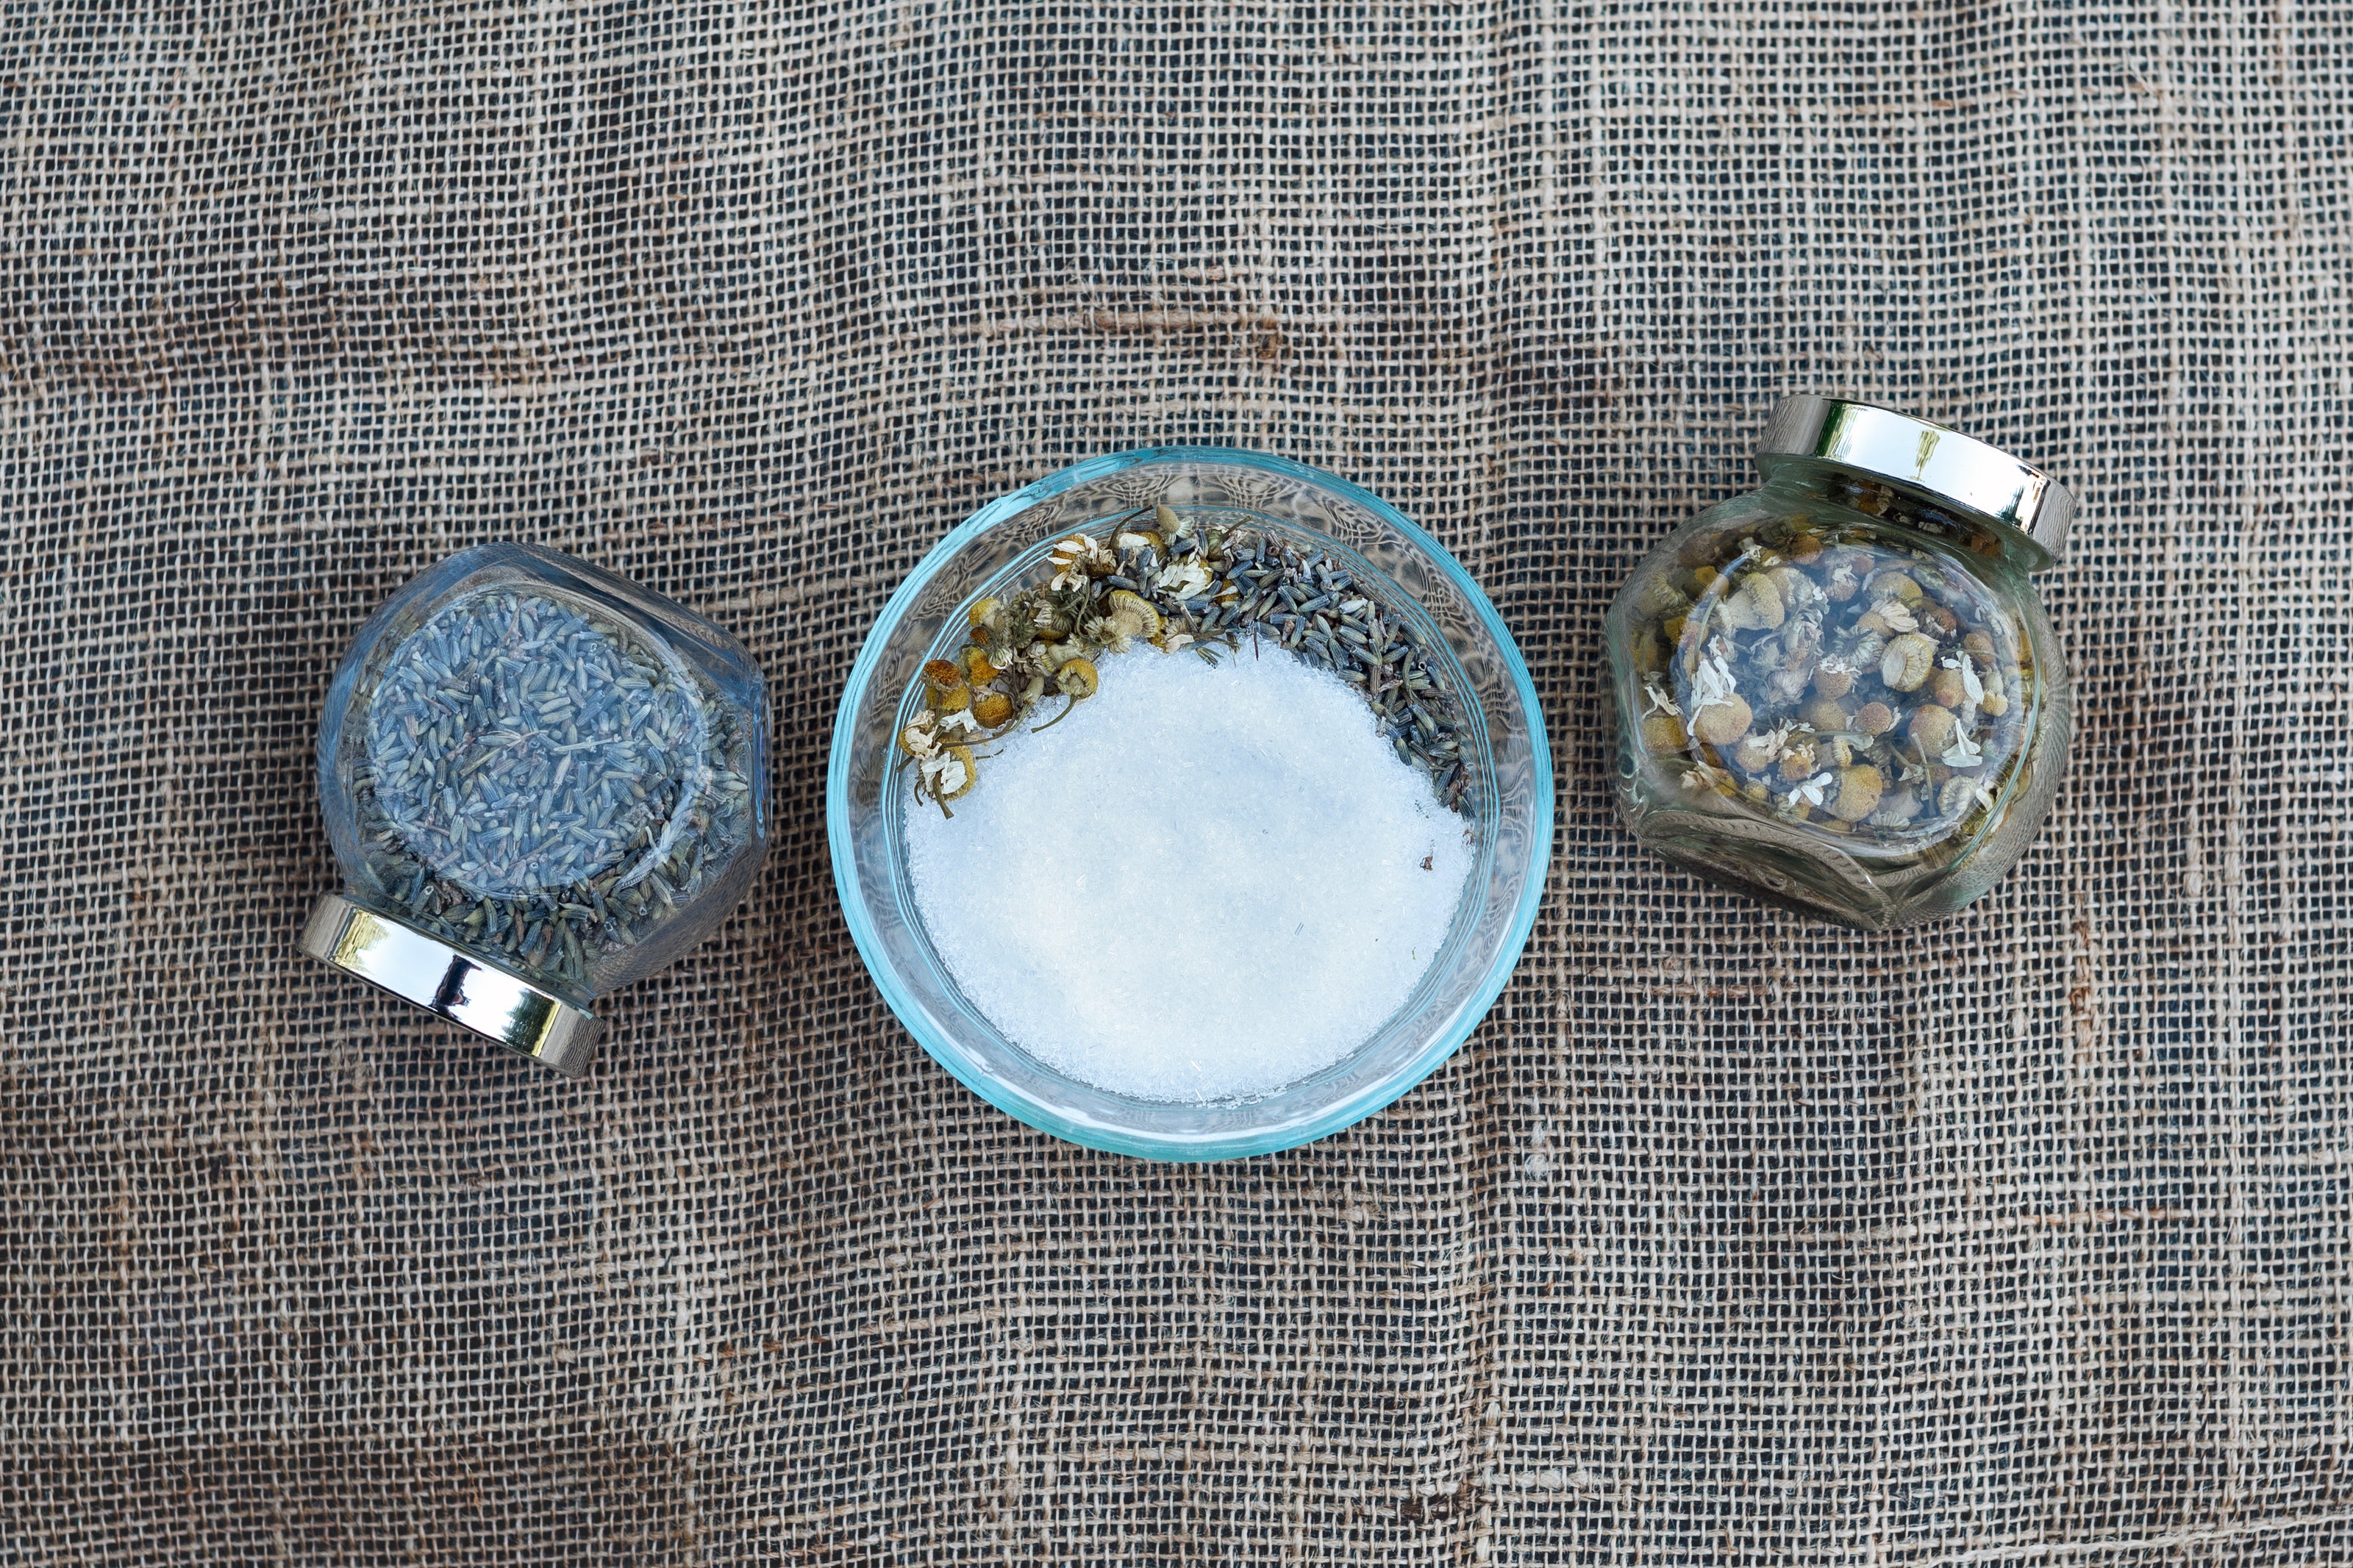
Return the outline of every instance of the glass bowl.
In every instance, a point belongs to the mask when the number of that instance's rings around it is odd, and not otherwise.
[[[1477,1026],[1512,973],[1533,924],[1551,850],[1554,783],[1537,696],[1508,630],[1472,578],[1430,536],[1371,492],[1306,466],[1240,449],[1170,447],[1094,458],[997,500],[975,513],[932,551],[890,599],[857,658],[835,723],[827,784],[828,829],[836,884],[855,943],[892,1012],[938,1064],[984,1100],[1030,1126],[1082,1145],[1150,1159],[1202,1161],[1240,1157],[1306,1144],[1388,1107],[1444,1062]],[[1419,626],[1472,719],[1464,811],[1475,837],[1473,870],[1444,947],[1407,1002],[1363,1047],[1329,1068],[1271,1093],[1202,1104],[1146,1100],[1106,1091],[1048,1068],[1006,1039],[960,993],[923,931],[906,867],[902,813],[908,781],[894,740],[915,709],[920,666],[955,654],[965,639],[967,605],[1032,579],[1057,539],[1162,501],[1183,511],[1225,513],[1330,553]]]

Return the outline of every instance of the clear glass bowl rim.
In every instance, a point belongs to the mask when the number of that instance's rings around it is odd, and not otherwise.
[[[826,790],[828,839],[837,895],[861,960],[893,1015],[934,1061],[984,1101],[1033,1128],[1082,1146],[1152,1160],[1206,1162],[1246,1157],[1310,1144],[1377,1113],[1411,1090],[1451,1057],[1484,1018],[1516,969],[1543,900],[1555,828],[1555,780],[1541,703],[1514,638],[1478,583],[1436,539],[1377,494],[1337,476],[1296,461],[1241,447],[1178,446],[1129,449],[1086,459],[984,504],[934,545],[895,590],[871,627],[846,682],[831,737]],[[1477,1001],[1398,1071],[1306,1122],[1212,1140],[1176,1140],[1072,1124],[967,1059],[955,1041],[934,1031],[902,991],[859,895],[849,819],[849,760],[858,715],[854,698],[872,678],[891,635],[940,568],[972,541],[1008,519],[1071,489],[1136,467],[1189,462],[1252,468],[1319,486],[1364,509],[1423,552],[1469,605],[1504,657],[1528,726],[1533,792],[1528,873],[1505,941],[1473,990]]]

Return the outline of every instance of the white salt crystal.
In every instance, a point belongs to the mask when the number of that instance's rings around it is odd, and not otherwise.
[[[1198,1101],[1272,1091],[1342,1059],[1402,1005],[1449,932],[1472,863],[1463,819],[1437,803],[1428,775],[1398,761],[1356,689],[1278,650],[1245,650],[1214,668],[1192,654],[1140,650],[1103,663],[1099,693],[1044,733],[1017,732],[980,763],[978,783],[944,820],[936,805],[910,803],[906,823],[912,883],[925,929],[965,995],[1012,1041],[1060,1072],[1112,1091],[1145,1100]]]

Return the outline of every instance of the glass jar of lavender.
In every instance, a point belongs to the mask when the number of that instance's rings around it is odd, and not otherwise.
[[[1802,912],[1865,930],[1891,928],[1962,909],[2005,874],[2038,831],[2062,776],[2071,730],[2071,700],[2059,647],[2027,574],[2052,565],[2077,505],[2071,492],[2037,469],[1953,430],[1866,405],[1799,395],[1778,406],[1757,447],[1762,486],[1686,521],[1635,571],[1606,621],[1619,731],[1620,809],[1640,840],[1667,860]]]
[[[601,1028],[594,999],[663,966],[702,941],[744,894],[766,853],[766,732],[762,674],[734,638],[698,615],[577,559],[533,546],[501,542],[450,556],[405,586],[365,624],[334,676],[317,739],[322,814],[347,886],[320,900],[301,938],[309,953],[573,1077],[585,1071]]]

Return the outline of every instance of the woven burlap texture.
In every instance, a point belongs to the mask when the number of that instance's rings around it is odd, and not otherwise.
[[[1058,6],[223,4],[12,7],[0,21],[0,653],[7,674],[0,959],[0,1562],[31,1564],[1292,1563],[2253,1564],[2350,1554],[2348,837],[2350,28],[2345,8],[1850,4]],[[850,946],[831,885],[820,793],[832,710],[869,620],[925,549],[977,504],[1091,453],[1179,440],[1257,447],[1362,481],[1431,528],[1490,590],[1543,689],[1561,778],[1557,855],[1518,977],[1454,1061],[1388,1113],[1312,1149],[1214,1168],[1160,1167],[1070,1148],[1009,1121],[950,1081],[893,1023]],[[2064,475],[2086,498],[2066,563],[2042,581],[2079,682],[2081,736],[2056,816],[2016,874],[1961,919],[1864,940],[1710,891],[1639,854],[1611,814],[1599,623],[1632,563],[1682,517],[1748,484],[1747,443],[1784,390],[1844,391],[1956,424]],[[570,550],[708,613],[746,640],[774,686],[776,844],[754,894],[703,950],[617,998],[597,1068],[575,1086],[463,1038],[295,953],[309,902],[334,884],[309,751],[331,669],[370,610],[432,560],[501,537]]]

